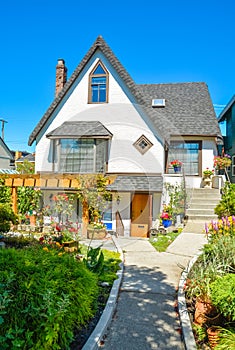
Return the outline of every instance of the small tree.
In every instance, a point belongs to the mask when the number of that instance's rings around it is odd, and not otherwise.
[[[101,214],[107,206],[107,201],[111,199],[111,193],[107,190],[107,186],[109,179],[101,174],[92,174],[90,175],[81,175],[78,177],[79,185],[77,189],[78,193],[78,198],[81,200],[83,208],[83,214],[84,234],[86,231],[88,222],[95,222],[101,219]]]
[[[35,166],[34,163],[29,162],[27,159],[22,162],[23,163],[18,163],[16,169],[19,173],[24,174],[34,174],[35,170]]]
[[[21,186],[23,187],[18,187],[17,192],[18,202],[17,200],[18,208],[18,213],[23,217],[29,213],[32,215],[33,211],[38,211],[40,208],[40,199],[42,195],[42,193],[39,188],[25,187]],[[34,172],[34,164],[28,161],[29,160],[24,160],[23,162],[17,165],[17,171],[22,174],[33,174]]]

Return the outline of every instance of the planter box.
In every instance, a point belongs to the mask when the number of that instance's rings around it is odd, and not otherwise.
[[[78,250],[78,242],[76,241],[69,241],[67,242],[63,242],[63,246],[65,251],[68,252],[73,252]]]
[[[89,229],[91,228],[87,229],[87,238],[90,239],[101,239],[105,238],[106,234],[107,234],[106,229]]]

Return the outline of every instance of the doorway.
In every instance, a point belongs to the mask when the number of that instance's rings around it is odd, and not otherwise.
[[[148,237],[149,228],[149,224],[151,219],[151,196],[148,194],[135,194],[132,196],[131,211],[131,236],[134,237],[144,237],[144,238]]]

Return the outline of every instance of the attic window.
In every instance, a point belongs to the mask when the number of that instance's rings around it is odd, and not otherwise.
[[[89,79],[89,85],[88,102],[91,103],[107,103],[108,101],[108,73],[101,61],[99,61],[94,68],[90,74]]]
[[[142,155],[146,153],[153,145],[148,139],[147,139],[148,138],[143,135],[133,144],[135,147]]]

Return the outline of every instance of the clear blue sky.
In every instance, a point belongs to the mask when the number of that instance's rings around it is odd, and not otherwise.
[[[98,35],[102,36],[132,77],[136,83],[207,82],[214,105],[226,105],[235,93],[235,0],[186,0],[146,0],[140,3],[128,0],[111,1],[49,0],[4,0],[0,7],[0,42],[1,46],[0,63],[1,76],[0,93],[0,118],[7,121],[4,131],[5,141],[10,149],[34,151],[35,146],[28,147],[28,137],[54,98],[55,84],[55,68],[58,58],[65,58],[69,78]],[[217,115],[221,109],[216,108]]]

